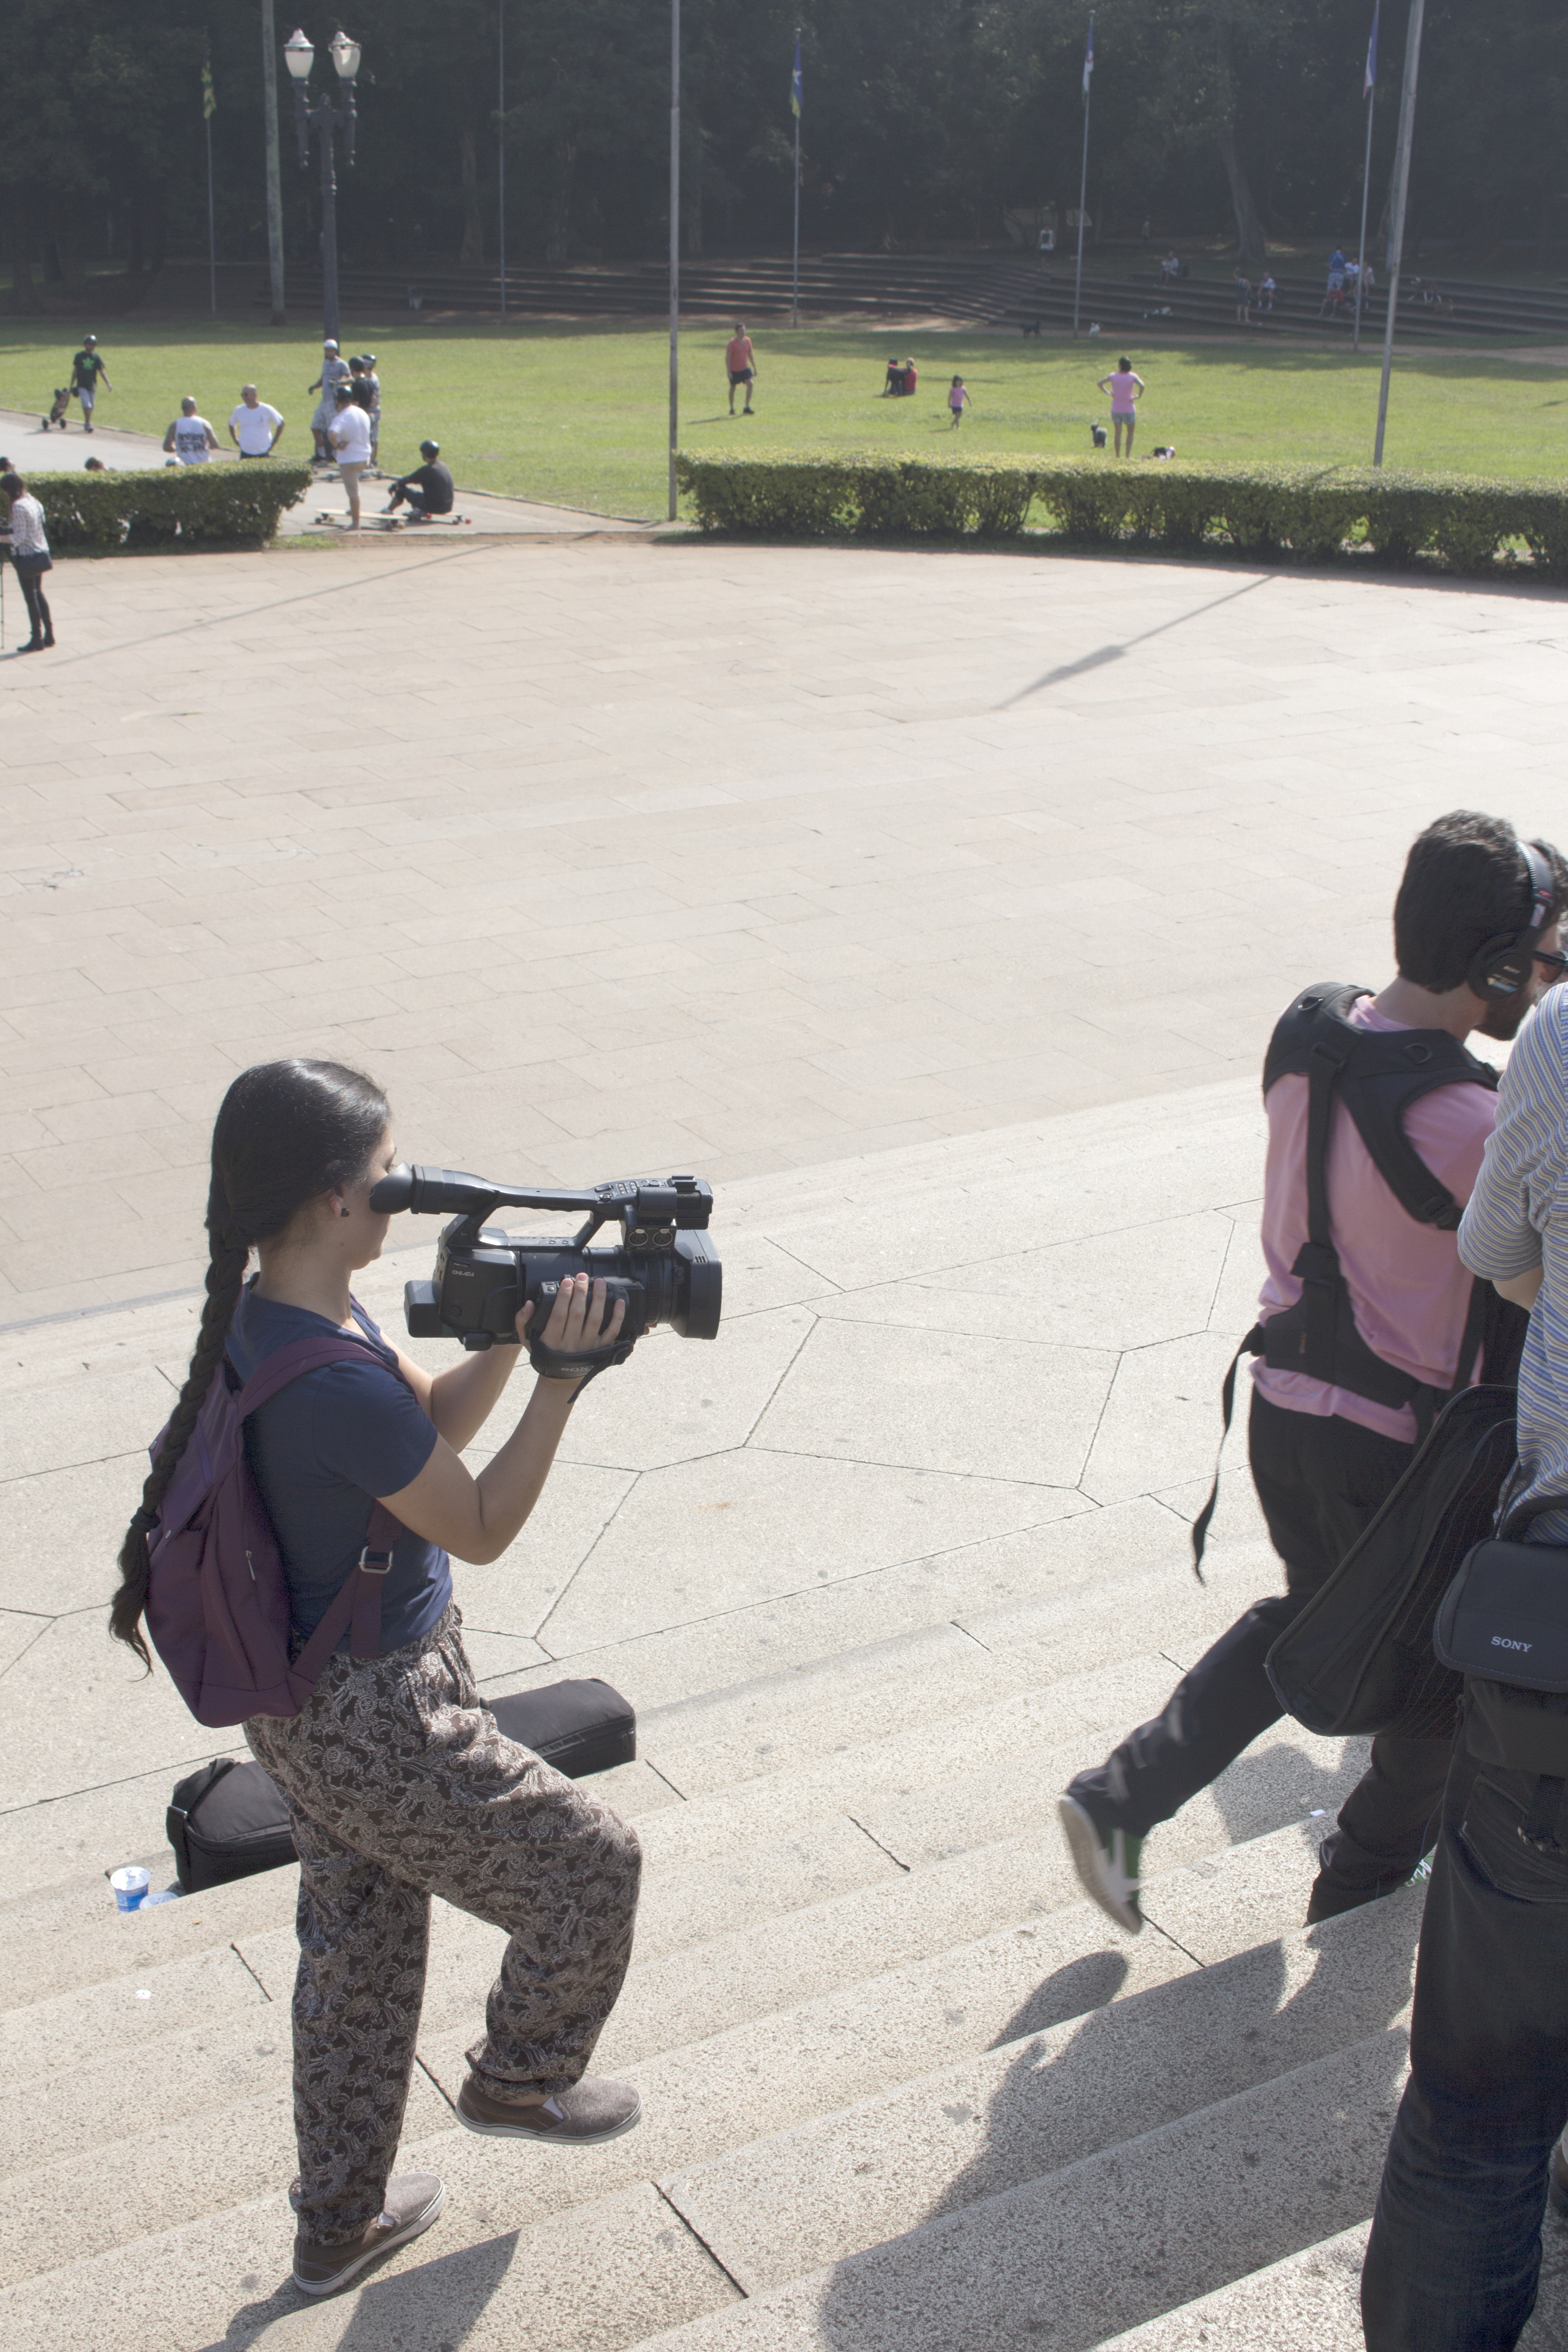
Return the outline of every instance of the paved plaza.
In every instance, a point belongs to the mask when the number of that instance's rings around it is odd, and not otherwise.
[[[58,565],[53,584],[59,650],[0,665],[6,891],[0,1033],[0,1321],[162,1293],[195,1277],[211,1113],[227,1078],[256,1058],[304,1050],[362,1062],[390,1087],[409,1155],[518,1179],[568,1181],[681,1164],[720,1181],[1254,1074],[1272,1013],[1302,976],[1384,970],[1390,896],[1409,835],[1443,807],[1482,801],[1549,833],[1568,833],[1557,752],[1566,618],[1558,594],[1146,562],[649,542],[384,545]]]
[[[1316,1842],[1365,1752],[1281,1724],[1150,1843],[1149,1928],[1131,1945],[1079,1897],[1053,1801],[1278,1574],[1235,1446],[1203,1590],[1186,1567],[1187,1526],[1213,1468],[1218,1379],[1257,1297],[1260,1050],[1281,1002],[1308,979],[1386,974],[1388,907],[1410,835],[1442,808],[1477,803],[1568,839],[1558,755],[1568,605],[1551,593],[1161,563],[564,537],[58,565],[56,655],[0,662],[5,854],[0,1531],[12,1569],[0,1613],[0,2336],[74,2352],[111,2308],[125,2349],[489,2352],[1084,2352],[1134,2329],[1140,2352],[1267,2341],[1353,2352],[1355,2267],[1401,2072],[1418,1892],[1303,1931]],[[584,1398],[539,1513],[501,1561],[457,1573],[475,1668],[489,1693],[598,1673],[637,1705],[640,1757],[599,1785],[637,1823],[648,1862],[636,1960],[598,2060],[639,2082],[647,2120],[610,2152],[501,2150],[454,2130],[450,2105],[495,1956],[495,1933],[441,1905],[403,2162],[439,2169],[452,2195],[439,2228],[336,2305],[301,2310],[287,2276],[292,1873],[276,1872],[119,1922],[101,1874],[135,1857],[170,1876],[162,1817],[174,1779],[239,1736],[203,1730],[105,1638],[112,1554],[192,1339],[211,1117],[236,1070],[300,1050],[358,1062],[387,1084],[407,1157],[540,1182],[689,1168],[713,1180],[727,1312],[711,1347],[658,1335]],[[363,1295],[395,1328],[401,1282],[428,1269],[434,1222],[403,1220]],[[1561,2242],[1531,2352],[1568,2344]]]

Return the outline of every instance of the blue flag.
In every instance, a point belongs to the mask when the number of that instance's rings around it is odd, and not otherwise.
[[[1374,0],[1374,11],[1367,53],[1363,88],[1363,99],[1371,95],[1374,88],[1376,78],[1378,26],[1381,0]]]
[[[802,114],[803,98],[803,82],[800,36],[797,30],[791,82],[791,107],[793,114],[798,119]]]
[[[1083,91],[1087,99],[1089,92],[1090,79],[1094,68],[1093,37],[1093,16],[1091,12],[1089,28],[1088,42],[1083,70]]]

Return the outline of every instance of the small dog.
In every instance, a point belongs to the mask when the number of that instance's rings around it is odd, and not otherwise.
[[[1038,338],[1041,332],[1041,320],[1037,318],[1022,325],[1021,331],[1025,337],[1032,336]]]
[[[70,394],[68,388],[55,388],[51,410],[41,418],[41,426],[46,432],[54,425],[58,424],[62,431],[66,430]]]
[[[1100,423],[1091,423],[1089,427],[1093,447],[1098,449],[1106,447],[1108,441],[1107,428]]]

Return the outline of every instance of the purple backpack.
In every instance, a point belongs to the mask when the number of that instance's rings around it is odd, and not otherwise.
[[[296,1661],[289,1658],[290,1596],[277,1538],[247,1459],[243,1427],[247,1417],[294,1380],[326,1364],[385,1359],[346,1336],[300,1340],[273,1352],[241,1387],[225,1358],[215,1375],[148,1541],[150,1577],[145,1610],[146,1627],[159,1656],[195,1718],[205,1727],[230,1727],[255,1716],[289,1717],[298,1715],[345,1631],[355,1657],[381,1655],[381,1597],[401,1523],[376,1503],[359,1560]]]

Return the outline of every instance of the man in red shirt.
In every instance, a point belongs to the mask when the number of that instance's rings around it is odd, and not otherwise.
[[[735,391],[744,388],[744,415],[752,415],[752,388],[756,373],[753,345],[742,322],[736,322],[733,334],[726,346],[726,363],[729,380],[729,415],[735,415]]]
[[[1418,1432],[1448,1391],[1476,1379],[1479,1323],[1471,1319],[1472,1277],[1458,1258],[1454,1228],[1475,1183],[1495,1115],[1495,1073],[1461,1050],[1471,1031],[1509,1039],[1543,989],[1563,975],[1558,920],[1568,902],[1568,864],[1545,843],[1525,847],[1504,820],[1458,811],[1437,820],[1413,845],[1394,911],[1397,977],[1375,997],[1326,985],[1296,1001],[1277,1028],[1265,1074],[1268,1139],[1261,1235],[1268,1270],[1261,1296],[1249,1435],[1251,1470],[1271,1539],[1285,1565],[1287,1591],[1257,1602],[1183,1678],[1163,1713],[1131,1734],[1101,1767],[1078,1774],[1060,1801],[1061,1819],[1085,1891],[1127,1930],[1138,1930],[1141,1850],[1147,1832],[1209,1783],[1283,1713],[1263,1665],[1273,1642],[1338,1565],[1409,1464]],[[1331,1916],[1402,1885],[1435,1841],[1451,1740],[1384,1736],[1321,1850],[1308,1919]],[[1349,1076],[1353,1055],[1404,1097],[1381,1128],[1363,1092],[1353,1115],[1328,1067]],[[1311,1097],[1321,1087],[1326,1133],[1313,1216],[1309,1151]]]

